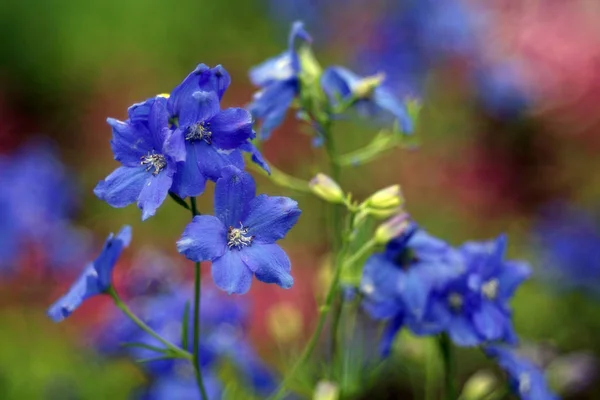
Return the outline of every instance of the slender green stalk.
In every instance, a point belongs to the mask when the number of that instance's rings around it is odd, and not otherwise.
[[[457,400],[457,394],[455,376],[455,363],[452,344],[448,335],[443,334],[438,338],[438,343],[444,366],[445,384],[445,400]]]
[[[424,400],[434,400],[434,395],[436,366],[435,362],[436,360],[437,352],[435,347],[431,341],[427,341],[426,353],[425,364],[425,379],[424,396]]]
[[[197,383],[203,400],[208,400],[207,393],[203,382],[201,370],[201,364],[199,347],[200,343],[200,333],[201,328],[200,323],[201,289],[201,266],[200,262],[195,262],[195,274],[194,297],[194,307],[193,330],[193,361]],[[198,211],[195,197],[190,197],[190,207],[193,217],[200,215]]]
[[[345,242],[336,260],[334,272],[334,275],[328,289],[325,300],[319,311],[320,315],[315,329],[311,337],[307,343],[301,355],[293,366],[288,374],[284,377],[283,381],[276,392],[267,399],[274,400],[280,400],[286,393],[288,384],[295,375],[298,369],[308,360],[312,353],[321,334],[328,314],[331,308],[338,287],[342,269],[343,259],[349,245]]]
[[[107,292],[113,300],[116,306],[128,316],[137,326],[156,339],[174,354],[181,358],[192,360],[193,356],[188,352],[167,340],[160,335],[151,328],[135,315],[121,299],[118,295],[114,287],[110,287]]]

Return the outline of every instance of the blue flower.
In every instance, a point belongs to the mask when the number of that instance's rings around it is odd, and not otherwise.
[[[42,140],[35,140],[25,144],[13,154],[0,157],[0,166],[3,172],[0,178],[0,185],[3,189],[0,193],[0,269],[11,272],[17,264],[19,258],[33,246],[45,251],[45,259],[51,268],[64,269],[80,262],[88,248],[86,235],[79,229],[73,225],[71,219],[78,208],[76,190],[73,179],[59,159],[53,143]]]
[[[255,162],[264,164],[260,154],[249,141],[255,137],[252,116],[248,111],[241,108],[229,108],[221,110],[220,101],[231,81],[228,72],[221,66],[210,68],[204,64],[200,64],[171,93],[168,99],[168,110],[171,122],[176,126],[173,136],[172,147],[185,154],[185,162],[179,164],[174,179],[172,191],[182,198],[201,194],[204,190],[206,179],[216,181],[221,175],[221,170],[229,164],[243,169],[244,163],[241,150],[251,153]]]
[[[568,204],[558,203],[545,207],[536,221],[533,234],[536,241],[540,258],[540,276],[559,289],[568,290],[581,290],[590,295],[597,297],[600,293],[600,258],[597,251],[600,247],[600,226],[596,215],[587,211]]]
[[[431,328],[433,332],[445,330],[456,345],[463,346],[475,346],[487,341],[502,341],[513,343],[517,340],[512,327],[510,307],[508,303],[515,290],[529,274],[529,268],[521,263],[503,260],[506,243],[505,237],[501,236],[495,240],[481,243],[469,242],[458,249],[462,262],[462,273],[449,279],[440,287],[432,292],[422,324],[427,327],[426,332]]]
[[[107,121],[112,128],[113,134],[111,145],[115,159],[123,165],[110,174],[95,187],[94,192],[98,197],[114,207],[124,207],[137,201],[137,205],[142,211],[142,221],[154,215],[157,209],[165,199],[172,185],[177,162],[185,159],[185,152],[170,145],[172,134],[168,127],[169,117],[167,111],[166,99],[162,97],[157,97],[149,108],[147,121],[143,122],[134,118],[124,122],[109,118]]]
[[[431,292],[442,284],[447,278],[458,274],[458,265],[455,252],[448,244],[431,236],[413,224],[406,233],[388,243],[385,252],[371,256],[367,261],[364,268],[360,288],[364,296],[362,305],[372,318],[388,320],[388,325],[382,337],[381,349],[384,356],[388,353],[394,337],[405,323],[412,329],[425,333],[425,327],[421,321],[426,310]],[[436,333],[430,330],[426,333]]]
[[[284,288],[290,288],[294,282],[290,272],[290,261],[286,254],[275,242],[283,238],[296,222],[301,212],[295,201],[285,197],[255,196],[255,183],[250,175],[232,166],[223,169],[223,176],[217,181],[215,191],[215,216],[204,215],[195,217],[185,230],[177,245],[178,251],[193,261],[212,261],[212,276],[217,286],[229,293],[241,294],[247,292],[251,285],[253,275],[262,282],[275,283]]]
[[[520,355],[511,347],[504,345],[494,345],[485,347],[485,352],[491,357],[495,358],[501,368],[507,372],[511,389],[516,394],[523,400],[557,400],[560,398],[551,391],[546,382],[543,371],[536,366],[530,361]]]
[[[288,109],[300,91],[300,82],[299,77],[301,70],[300,61],[296,49],[296,40],[302,40],[309,43],[311,39],[301,22],[295,22],[292,26],[289,37],[288,50],[281,54],[266,61],[250,70],[250,81],[261,89],[255,94],[252,102],[249,106],[249,110],[255,118],[262,120],[261,128],[259,132],[261,140],[267,140],[274,129],[281,125]]]
[[[411,119],[405,106],[386,88],[381,86],[383,79],[382,75],[371,77],[361,77],[346,68],[335,66],[326,69],[321,78],[321,84],[325,92],[329,97],[333,105],[336,106],[353,100],[353,104],[362,115],[369,116],[383,116],[398,122],[404,134],[411,134],[413,129]]]
[[[86,266],[81,274],[70,288],[67,293],[53,304],[48,310],[48,315],[53,321],[58,322],[69,316],[82,302],[91,297],[106,292],[111,286],[112,271],[124,248],[128,246],[131,240],[131,228],[125,225],[116,236],[111,233],[106,240],[103,248],[96,260]]]

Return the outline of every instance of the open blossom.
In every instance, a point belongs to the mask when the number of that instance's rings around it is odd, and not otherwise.
[[[112,271],[124,248],[128,246],[131,240],[131,227],[125,225],[116,236],[111,233],[106,240],[103,248],[96,260],[86,266],[82,273],[73,284],[65,295],[55,302],[48,310],[48,315],[53,321],[58,322],[69,316],[85,300],[93,296],[106,292],[111,287]]]
[[[185,159],[185,153],[170,146],[172,132],[168,128],[169,117],[167,111],[165,98],[157,97],[150,107],[147,121],[132,119],[123,122],[111,118],[107,120],[113,131],[113,136],[111,144],[115,159],[123,165],[115,170],[95,187],[94,192],[98,197],[114,207],[124,207],[135,202],[142,211],[142,221],[153,216],[166,197],[172,185],[176,168],[177,161]]]
[[[212,261],[212,276],[217,286],[229,293],[243,294],[250,289],[253,275],[262,282],[275,283],[284,288],[290,288],[294,281],[290,274],[291,264],[287,254],[274,242],[283,238],[295,224],[301,212],[294,200],[284,197],[256,196],[254,179],[248,174],[231,166],[223,169],[223,176],[217,181],[215,189],[215,216],[206,215],[196,216],[186,228],[181,238],[177,243],[178,251],[193,261]]]
[[[321,78],[321,84],[325,92],[330,98],[334,105],[352,101],[352,105],[362,114],[366,116],[378,116],[385,120],[390,120],[397,121],[403,133],[408,134],[412,133],[413,127],[407,109],[404,104],[395,97],[393,93],[386,88],[381,86],[384,81],[384,75],[376,75],[372,77],[362,77],[343,67],[335,66],[326,69]]]
[[[296,41],[301,40],[307,42],[311,41],[309,34],[305,31],[302,22],[295,22],[292,26],[290,33],[287,51],[266,61],[250,70],[250,81],[262,89],[255,94],[249,109],[253,116],[261,121],[260,137],[264,140],[269,138],[273,130],[283,122],[287,111],[298,94],[300,90],[299,76],[301,72],[300,60],[296,48]]]
[[[255,135],[252,126],[253,122],[251,114],[243,108],[229,108],[221,110],[220,101],[229,85],[231,80],[226,70],[220,66],[210,68],[204,64],[200,64],[170,94],[167,104],[170,120],[175,126],[172,143],[174,148],[185,153],[185,162],[179,163],[174,179],[172,191],[182,198],[201,194],[204,190],[206,178],[215,182],[221,175],[221,170],[228,165],[232,165],[243,169],[244,163],[241,151],[248,151],[261,160],[260,154],[249,142]]]

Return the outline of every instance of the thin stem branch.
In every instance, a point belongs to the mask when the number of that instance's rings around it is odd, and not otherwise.
[[[169,341],[156,332],[134,314],[120,298],[114,287],[110,287],[107,292],[113,300],[116,306],[128,316],[136,325],[161,343],[175,355],[181,358],[192,360],[193,357],[190,353],[174,344]]]
[[[438,340],[439,349],[442,356],[444,368],[445,384],[444,391],[445,389],[445,400],[456,400],[457,396],[455,376],[455,363],[452,344],[448,335],[442,334]]]

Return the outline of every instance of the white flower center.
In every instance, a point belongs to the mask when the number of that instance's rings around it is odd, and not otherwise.
[[[209,146],[212,142],[212,133],[210,129],[210,122],[202,122],[195,124],[188,127],[185,137],[186,140],[191,141],[205,141]]]
[[[160,172],[165,168],[167,164],[166,159],[164,155],[155,153],[154,150],[146,155],[141,157],[141,162],[139,163],[143,166],[146,165],[146,171],[150,171],[154,169],[151,174],[156,175]]]
[[[254,236],[247,236],[248,232],[248,228],[243,226],[240,222],[240,228],[234,228],[231,226],[229,227],[227,237],[227,244],[230,249],[237,248],[238,250],[244,247],[251,245],[254,238]]]
[[[489,299],[490,300],[495,300],[498,295],[499,287],[499,283],[498,279],[493,279],[488,281],[483,285],[481,290],[485,297]]]
[[[462,309],[464,302],[464,301],[463,297],[459,294],[455,292],[452,292],[448,297],[448,302],[450,306],[451,309],[457,312],[458,312]]]

